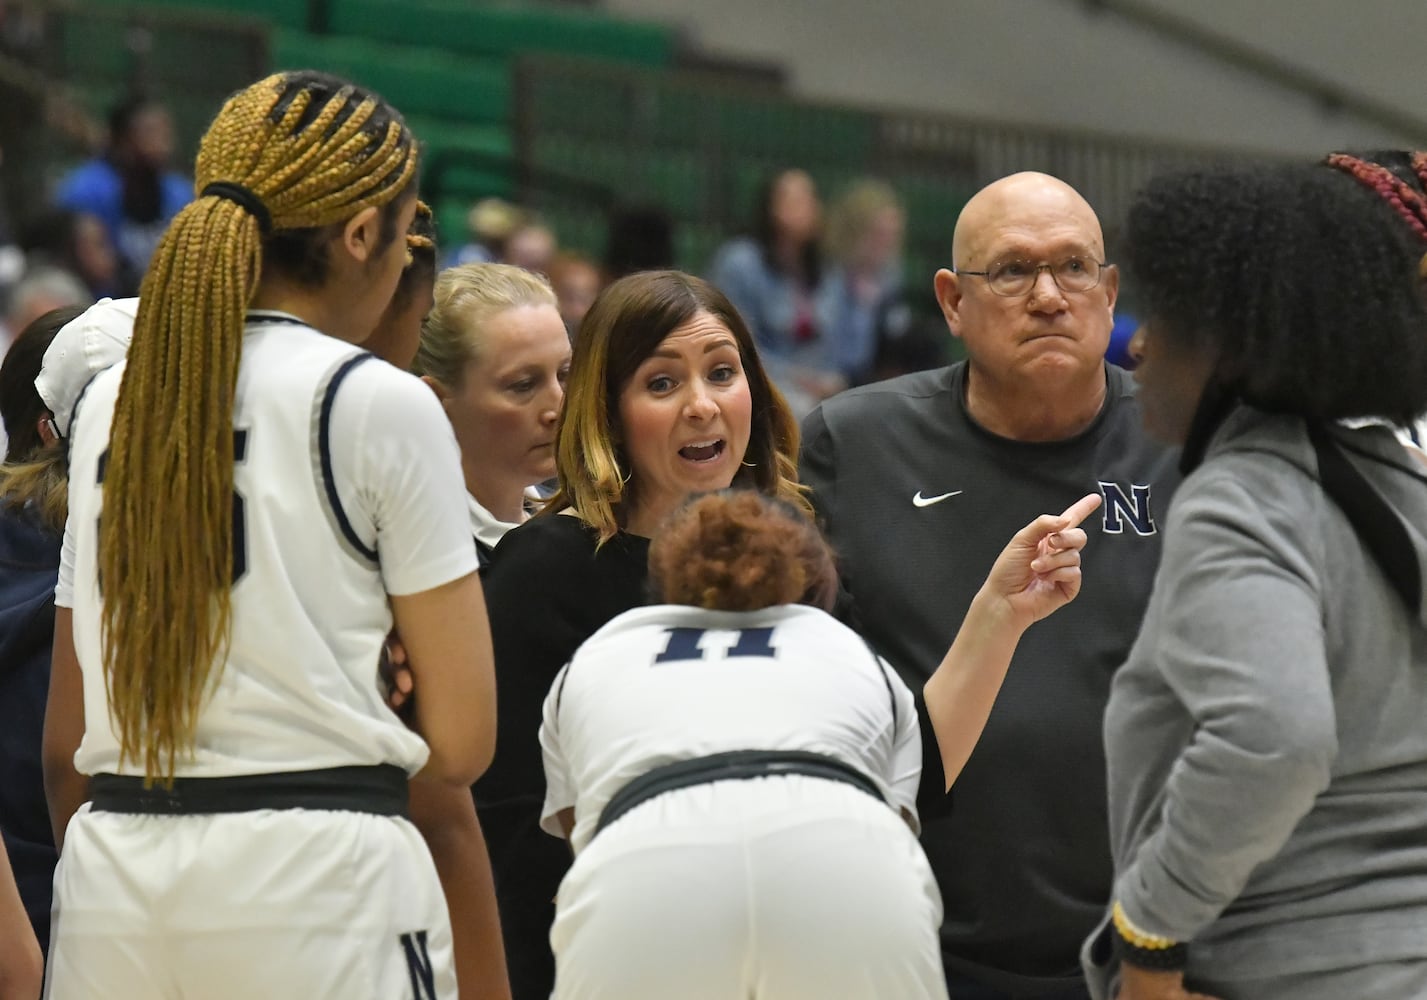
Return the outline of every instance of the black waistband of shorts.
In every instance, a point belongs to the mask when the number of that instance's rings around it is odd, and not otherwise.
[[[740,750],[720,753],[679,761],[657,767],[630,781],[616,793],[602,811],[595,832],[599,832],[620,817],[645,801],[674,790],[717,781],[791,775],[807,776],[837,781],[854,786],[881,801],[885,800],[878,786],[862,771],[833,757],[807,751]]]
[[[171,790],[156,783],[145,789],[143,777],[102,773],[90,778],[90,796],[93,810],[131,814],[190,815],[246,812],[267,809],[305,809],[345,811],[401,817],[408,816],[408,777],[404,769],[391,764],[348,766],[302,771],[200,778],[176,777]]]

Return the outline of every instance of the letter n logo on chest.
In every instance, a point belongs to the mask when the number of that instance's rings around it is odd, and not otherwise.
[[[1102,509],[1102,531],[1106,534],[1122,534],[1127,523],[1140,536],[1155,535],[1157,531],[1151,509],[1151,487],[1147,484],[1133,484],[1128,495],[1117,482],[1098,481],[1104,501]]]

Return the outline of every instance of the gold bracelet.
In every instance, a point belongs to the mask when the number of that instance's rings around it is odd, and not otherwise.
[[[1172,948],[1179,943],[1171,939],[1150,934],[1136,927],[1129,919],[1119,901],[1115,901],[1112,908],[1112,922],[1117,932],[1123,939],[1136,948],[1154,951]]]

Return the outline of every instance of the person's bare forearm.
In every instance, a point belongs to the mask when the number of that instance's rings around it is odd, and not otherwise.
[[[426,781],[411,782],[411,816],[429,846],[443,889],[451,919],[457,975],[461,996],[478,1000],[508,1000],[511,996],[490,860],[470,791]]]
[[[40,995],[43,973],[43,962],[40,948],[20,897],[4,847],[0,843],[0,1000],[36,1000]]]
[[[43,780],[55,846],[61,849],[69,821],[88,798],[88,777],[75,769],[74,756],[84,734],[83,689],[82,675],[73,640],[71,609],[57,606],[50,677],[42,742]]]
[[[1015,534],[994,564],[985,582],[973,599],[948,654],[924,687],[925,701],[942,759],[947,791],[951,788],[981,736],[1022,634],[1029,626],[1074,599],[1081,586],[1081,552],[1088,538],[1079,524],[1102,503],[1099,494],[1087,494],[1059,515],[1043,514]]]
[[[969,758],[984,728],[1024,628],[1003,604],[983,591],[974,598],[961,627],[951,647],[924,689],[927,711],[935,732],[948,791]]]

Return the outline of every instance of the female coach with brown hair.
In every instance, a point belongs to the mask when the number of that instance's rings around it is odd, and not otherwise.
[[[71,419],[70,507],[57,600],[55,660],[46,725],[46,781],[61,852],[49,985],[55,998],[107,997],[115,993],[225,997],[456,996],[449,919],[429,850],[405,815],[408,775],[460,788],[480,775],[493,750],[493,676],[475,555],[465,531],[459,455],[440,406],[420,382],[359,350],[391,298],[407,257],[404,239],[416,209],[417,144],[395,110],[374,95],[324,73],[276,74],[232,96],[202,139],[195,172],[200,196],[173,219],[143,283],[128,361],[94,378]],[[387,710],[377,679],[378,650],[395,622],[423,691],[412,732]]]
[[[546,1000],[553,982],[553,961],[547,942],[555,890],[570,860],[563,846],[541,835],[538,825],[544,788],[538,741],[541,705],[555,675],[584,640],[617,614],[647,602],[647,549],[662,520],[694,493],[740,484],[806,508],[795,479],[797,424],[760,363],[749,330],[722,292],[696,277],[668,270],[631,275],[605,288],[586,316],[575,347],[556,442],[558,490],[538,516],[506,533],[485,573],[501,707],[496,762],[474,791],[490,848],[515,1000]]]

